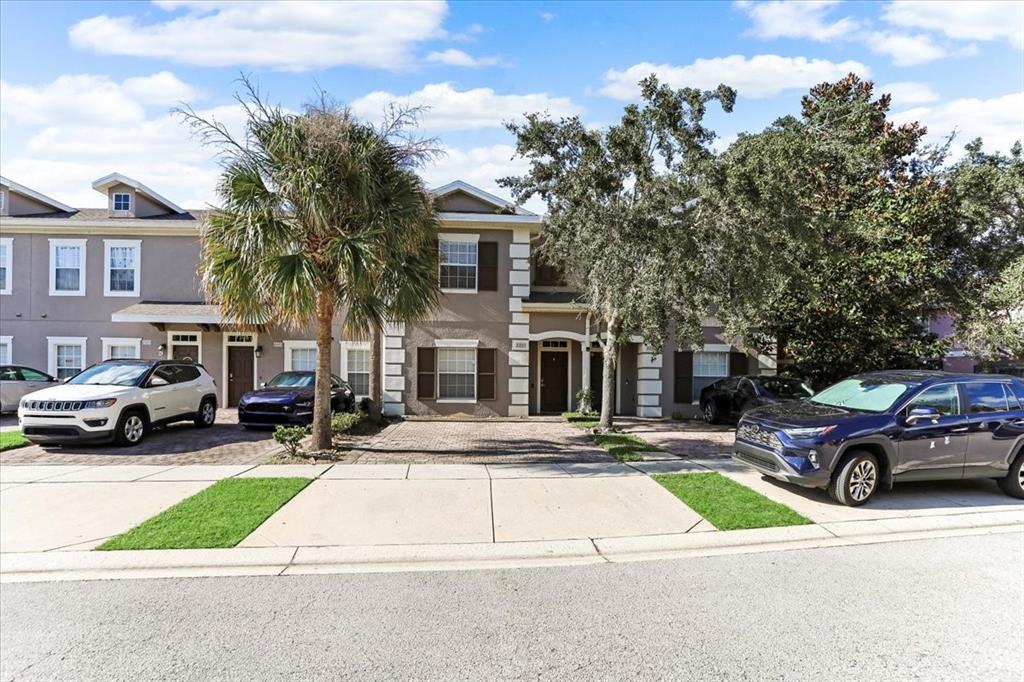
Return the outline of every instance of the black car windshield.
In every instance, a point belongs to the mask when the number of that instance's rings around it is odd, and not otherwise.
[[[127,364],[101,363],[90,367],[68,380],[67,384],[82,385],[100,385],[135,386],[149,369],[148,365],[135,363]]]
[[[831,406],[875,413],[881,413],[890,409],[895,402],[910,389],[914,387],[914,384],[866,379],[850,378],[841,381],[810,397],[811,402]]]
[[[283,372],[273,377],[267,384],[268,387],[281,388],[312,388],[315,383],[315,374],[312,372]]]
[[[776,377],[760,378],[759,382],[764,391],[771,397],[782,399],[797,399],[809,397],[814,393],[807,385],[797,379]]]

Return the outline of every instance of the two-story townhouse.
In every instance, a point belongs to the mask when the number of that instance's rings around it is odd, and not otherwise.
[[[0,180],[0,362],[38,367],[62,379],[97,361],[112,357],[191,358],[204,364],[217,381],[222,405],[234,405],[241,395],[282,370],[314,368],[316,355],[313,329],[296,330],[273,327],[256,331],[235,328],[202,298],[197,271],[200,256],[199,227],[206,211],[184,209],[137,181],[114,172],[92,183],[107,198],[106,209],[75,209],[7,179]],[[513,416],[561,412],[575,407],[577,390],[588,385],[600,396],[601,358],[595,326],[552,269],[537,263],[534,254],[543,218],[458,180],[435,190],[440,212],[440,306],[425,321],[388,325],[383,342],[384,410],[390,414]],[[677,350],[672,341],[654,350],[635,337],[622,348],[616,380],[616,411],[654,418],[692,412],[701,387],[724,376],[773,370],[773,361],[733,346],[709,318],[702,348]],[[331,366],[363,396],[369,381],[369,341],[345,336],[338,318]]]

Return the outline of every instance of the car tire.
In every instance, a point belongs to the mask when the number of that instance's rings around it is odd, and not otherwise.
[[[1007,476],[997,480],[999,486],[1006,494],[1019,499],[1024,499],[1024,450],[1021,450],[1011,464]]]
[[[829,496],[836,502],[848,506],[859,506],[864,504],[876,493],[881,483],[881,470],[877,458],[871,453],[855,449],[844,458],[835,472],[828,487]]]
[[[146,420],[145,415],[140,409],[130,409],[124,411],[119,418],[115,430],[115,442],[118,446],[125,447],[135,446],[142,442],[146,431]]]
[[[216,417],[216,402],[211,398],[205,398],[201,403],[194,419],[195,426],[199,428],[209,428],[215,423]]]
[[[715,424],[719,423],[720,419],[719,413],[717,407],[713,401],[707,401],[702,409],[702,413],[704,421],[709,424]]]

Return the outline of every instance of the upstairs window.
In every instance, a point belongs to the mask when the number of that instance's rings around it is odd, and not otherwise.
[[[50,295],[65,296],[85,296],[86,240],[66,239],[50,239]]]
[[[477,292],[478,264],[478,247],[476,236],[465,236],[443,235],[439,242],[440,268],[440,287],[443,291],[460,292]]]
[[[105,262],[104,295],[109,296],[139,296],[140,262],[140,248],[141,242],[137,240],[105,240]]]
[[[11,283],[12,279],[11,270],[12,262],[13,238],[0,238],[0,294],[11,294],[12,290]]]
[[[127,193],[115,193],[113,196],[113,210],[118,212],[131,210],[131,195]]]

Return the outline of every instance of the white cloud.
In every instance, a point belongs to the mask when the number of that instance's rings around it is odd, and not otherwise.
[[[1024,3],[1013,1],[990,1],[974,0],[967,2],[958,2],[927,0],[890,2],[882,11],[883,19],[891,24],[903,27],[937,31],[952,39],[965,40],[989,40],[1004,39],[1017,48],[1024,49]]]
[[[180,80],[170,72],[163,71],[150,76],[129,78],[118,84],[107,76],[83,74],[60,76],[50,83],[38,86],[22,85],[0,81],[0,99],[4,104],[2,112],[4,119],[16,123],[43,125],[64,121],[116,123],[136,122],[144,119],[146,105],[170,106],[182,101],[193,100],[202,95],[198,89]]]
[[[929,84],[919,82],[908,81],[888,83],[875,88],[875,94],[891,94],[892,102],[895,107],[930,103],[939,100],[939,95]]]
[[[821,82],[838,80],[852,71],[863,77],[871,76],[868,67],[856,61],[845,61],[837,63],[822,59],[812,59],[765,54],[748,58],[741,55],[697,60],[686,66],[664,64],[638,63],[624,70],[611,69],[605,73],[605,84],[599,92],[608,96],[624,100],[635,98],[639,93],[638,81],[654,72],[661,80],[673,87],[687,86],[708,89],[723,83],[736,89],[740,97],[763,98],[774,96],[785,90],[796,89],[803,90]]]
[[[768,2],[751,2],[743,0],[733,3],[754,21],[750,34],[763,39],[784,38],[806,38],[817,41],[826,42],[847,36],[859,29],[859,22],[849,17],[844,17],[834,21],[826,21],[826,16],[838,4],[838,0],[825,0],[802,2],[772,1]]]
[[[1016,141],[1024,141],[1024,92],[1017,92],[989,99],[965,98],[950,101],[939,105],[918,107],[894,114],[890,117],[897,123],[919,121],[928,127],[928,138],[929,142],[941,142],[950,132],[957,131],[955,151],[959,153],[965,143],[977,137],[983,138],[986,150],[1007,152]]]
[[[455,49],[445,49],[447,50],[430,52],[426,57],[427,62],[461,67],[476,68],[501,64],[501,58],[497,56],[479,57],[475,57],[461,50]]]
[[[896,66],[910,66],[927,63],[947,56],[947,50],[935,43],[931,37],[925,34],[912,35],[892,32],[871,32],[865,36],[865,41],[869,49],[876,53],[889,56]]]
[[[464,130],[499,127],[507,120],[521,117],[525,112],[546,111],[556,117],[579,114],[583,111],[568,98],[552,96],[542,93],[500,95],[489,88],[478,88],[460,91],[453,88],[450,83],[427,84],[416,92],[405,95],[398,95],[382,91],[372,92],[352,102],[351,107],[354,113],[364,118],[375,119],[380,117],[390,103],[395,102],[403,105],[430,107],[420,117],[420,127],[430,130]]]
[[[413,62],[413,50],[418,43],[443,36],[442,21],[446,11],[445,3],[438,0],[415,2],[351,2],[341,3],[309,1],[235,2],[224,0],[210,2],[170,0],[154,4],[169,12],[185,8],[185,13],[161,21],[145,23],[139,17],[98,15],[78,22],[69,31],[71,43],[76,47],[104,54],[160,58],[201,66],[258,66],[295,71],[350,65],[395,69]]]
[[[528,162],[521,158],[513,159],[516,150],[512,145],[497,144],[492,146],[476,147],[464,150],[450,147],[444,149],[445,155],[420,173],[429,187],[437,187],[457,179],[462,180],[498,196],[511,200],[510,192],[496,183],[497,178],[524,174],[528,169]],[[545,210],[545,204],[537,198],[526,203],[526,209],[542,214]]]
[[[539,13],[541,18],[545,23],[550,23],[558,18],[558,14],[548,11],[543,11]]]

